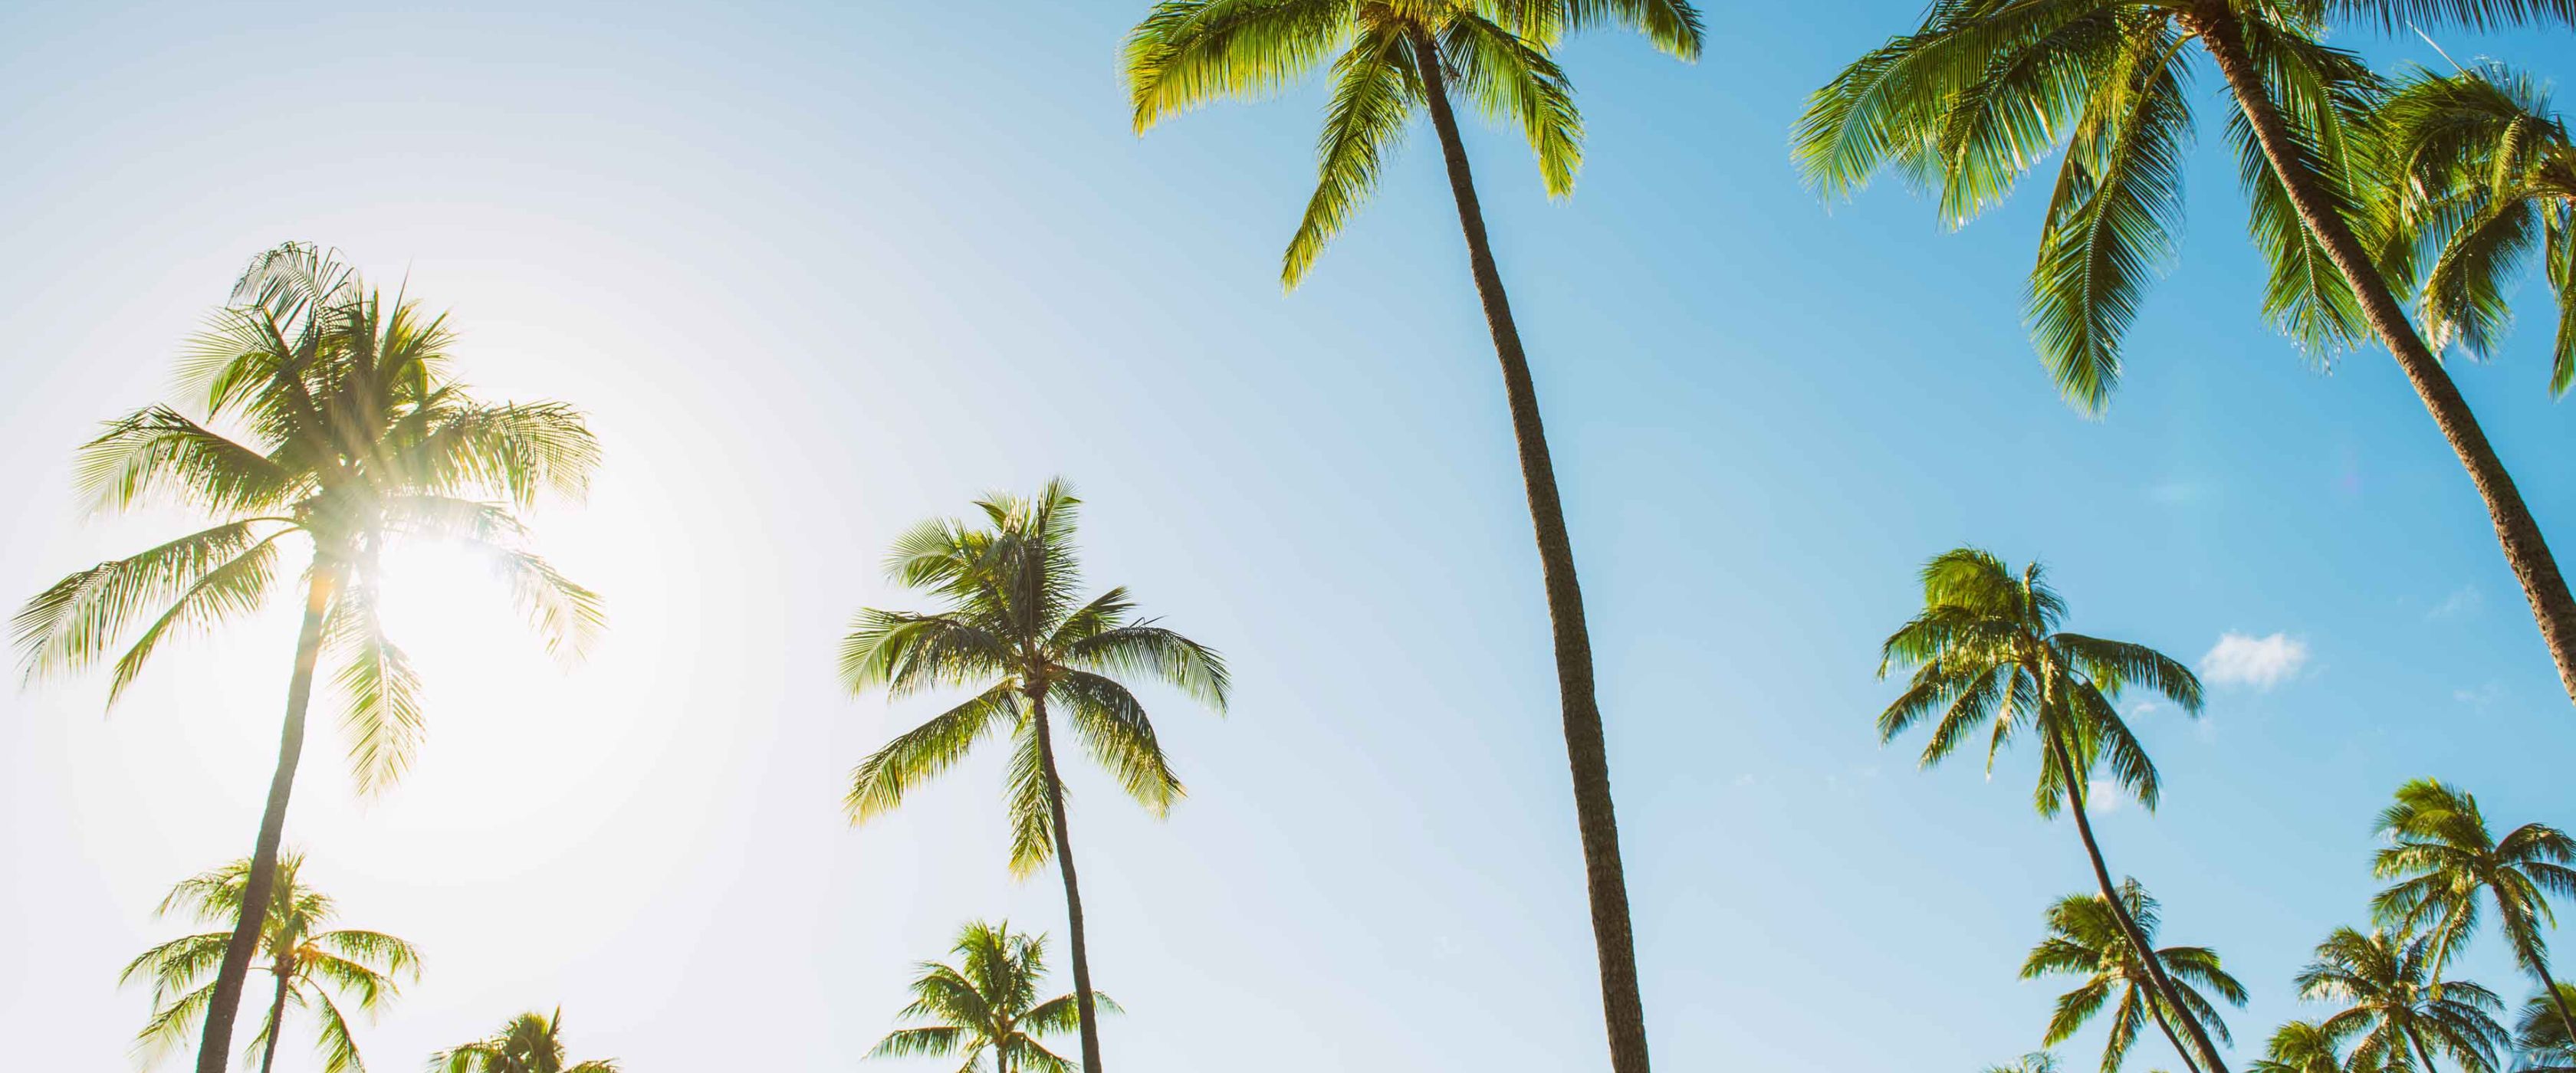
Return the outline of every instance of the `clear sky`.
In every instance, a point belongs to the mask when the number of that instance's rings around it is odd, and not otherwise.
[[[909,522],[1062,472],[1086,493],[1089,574],[1228,653],[1240,692],[1226,719],[1149,696],[1193,796],[1157,823],[1087,770],[1070,776],[1099,984],[1131,1011],[1104,1028],[1119,1070],[1588,1069],[1606,1064],[1542,602],[1499,386],[1427,131],[1299,293],[1279,293],[1276,260],[1309,187],[1317,89],[1129,134],[1115,49],[1143,4],[528,5],[18,5],[0,9],[1,448],[11,460],[0,574],[9,601],[182,523],[165,515],[84,524],[69,492],[69,452],[102,419],[165,396],[173,350],[257,249],[317,240],[456,317],[467,378],[492,396],[565,398],[590,409],[610,459],[589,505],[539,515],[543,547],[611,600],[612,634],[586,666],[558,672],[475,571],[430,554],[406,561],[394,621],[429,676],[432,733],[412,775],[375,800],[353,798],[333,728],[315,734],[288,834],[347,921],[416,940],[429,971],[360,1041],[378,1070],[402,1070],[525,1009],[563,1006],[575,1051],[649,1070],[846,1070],[889,1024],[910,969],[973,916],[1061,934],[1059,889],[1007,879],[997,755],[974,761],[883,822],[852,831],[836,807],[853,763],[936,704],[843,696],[830,655],[854,608],[910,605],[879,576],[882,549]],[[2185,250],[2142,314],[2126,386],[2103,422],[2058,402],[2019,326],[2036,206],[2024,197],[1955,235],[1895,182],[1828,211],[1796,182],[1784,146],[1804,93],[1917,14],[1913,0],[1713,3],[1707,58],[1685,67],[1615,34],[1567,49],[1589,123],[1587,168],[1571,201],[1546,202],[1523,150],[1489,129],[1470,136],[1500,259],[1533,354],[1590,605],[1654,1051],[1669,1069],[1969,1070],[2035,1048],[2056,986],[2013,978],[2048,900],[2089,886],[2072,828],[2030,813],[2031,755],[1925,773],[1873,739],[1875,644],[1913,609],[1915,565],[1961,541],[2050,564],[2085,631],[2148,642],[2211,669],[2221,637],[2267,638],[2193,725],[2166,708],[2136,715],[2169,787],[2160,813],[2113,808],[2100,823],[2112,863],[2164,898],[2168,940],[2216,945],[2256,995],[2234,1025],[2240,1062],[2296,1004],[2288,978],[2330,926],[2362,919],[2372,813],[2403,778],[2437,774],[2477,790],[2497,820],[2570,823],[2571,712],[2468,483],[2385,356],[2366,352],[2321,375],[2265,329],[2209,71]],[[113,986],[123,960],[180,927],[149,916],[168,883],[246,853],[268,774],[294,625],[287,611],[170,653],[111,717],[98,678],[45,685],[0,701],[0,1034],[23,1069],[117,1071],[148,999]],[[2538,328],[2457,376],[2563,554],[2576,554],[2576,417],[2546,398]],[[2568,75],[2566,36],[2444,43]],[[2490,938],[2466,971],[2523,996]],[[2383,60],[2433,57],[2412,40],[2355,40]],[[297,1036],[280,1070],[316,1068]],[[2062,1052],[2089,1069],[2098,1032]]]

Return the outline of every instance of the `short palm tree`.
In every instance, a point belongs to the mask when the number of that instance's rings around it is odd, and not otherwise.
[[[2016,574],[1989,552],[1964,546],[1935,556],[1922,570],[1924,609],[1885,641],[1879,675],[1901,667],[1911,672],[1907,688],[1876,720],[1883,743],[1930,719],[1934,725],[1920,761],[1927,768],[1940,762],[1981,731],[1988,731],[1987,768],[2016,736],[2035,736],[2042,755],[2033,803],[2043,817],[2071,812],[2103,899],[2166,1010],[2188,1008],[2121,899],[2089,822],[2086,800],[2090,775],[2105,764],[2118,787],[2152,810],[2161,794],[2155,767],[2114,703],[2130,685],[2153,691],[2195,715],[2203,702],[2200,685],[2188,667],[2146,646],[2062,631],[2066,605],[2033,562]],[[2195,1019],[2182,1021],[2209,1073],[2226,1073],[2209,1038]]]
[[[2502,1005],[2492,992],[2467,980],[2436,981],[2432,938],[2375,931],[2367,934],[2340,927],[2316,948],[2315,959],[2295,977],[2302,999],[2339,1003],[2344,1007],[2319,1024],[2330,1038],[2355,1040],[2348,1060],[2356,1066],[2396,1073],[2414,1073],[2420,1060],[2422,1073],[2433,1073],[2435,1053],[2450,1055],[2465,1073],[2494,1073],[2496,1049],[2505,1042],[2505,1032],[2492,1016]]]
[[[2571,1035],[2561,1010],[2576,1005],[2576,984],[2556,984],[2555,994],[2537,995],[2527,1001],[2517,1021],[2514,1043],[2518,1056],[2517,1069],[2525,1073],[2576,1073],[2576,1035]]]
[[[2059,1073],[2060,1065],[2053,1053],[2045,1050],[2027,1053],[2015,1061],[1986,1067],[1983,1073]]]
[[[853,693],[880,686],[897,698],[940,687],[976,687],[977,695],[894,739],[858,766],[845,805],[854,824],[895,808],[911,789],[963,758],[979,740],[1000,729],[1013,739],[1007,790],[1014,875],[1023,876],[1054,858],[1065,892],[1084,1066],[1093,1073],[1101,1069],[1084,922],[1050,712],[1063,712],[1076,738],[1134,800],[1161,815],[1184,794],[1142,703],[1116,676],[1139,675],[1160,679],[1221,712],[1230,684],[1218,653],[1137,613],[1127,589],[1114,587],[1083,603],[1075,543],[1078,500],[1060,478],[1029,500],[995,494],[979,501],[985,526],[950,520],[927,521],[899,539],[889,559],[889,572],[898,582],[934,595],[943,606],[927,614],[869,609],[859,612],[841,649],[841,675]]]
[[[2376,1068],[2348,1062],[2341,1053],[2341,1041],[2315,1022],[2292,1020],[2277,1029],[2267,1043],[2264,1056],[2250,1063],[2252,1073],[2375,1073]]]
[[[359,787],[370,791],[391,783],[408,764],[423,721],[416,672],[380,627],[378,591],[381,555],[393,545],[420,539],[454,540],[485,551],[553,652],[576,655],[601,622],[597,598],[527,550],[519,513],[544,492],[580,495],[599,455],[579,413],[559,403],[479,403],[448,371],[453,332],[413,304],[369,289],[334,254],[290,244],[255,259],[226,308],[192,341],[181,365],[181,387],[196,399],[206,423],[170,406],[151,406],[112,422],[80,452],[78,480],[99,510],[166,504],[196,509],[222,519],[213,527],[73,573],[27,602],[12,624],[28,676],[82,670],[113,656],[110,704],[168,640],[237,620],[261,608],[281,587],[286,551],[301,540],[311,551],[297,579],[303,610],[276,766],[246,879],[244,904],[268,902],[318,662],[331,657]],[[222,1073],[244,980],[258,946],[259,918],[244,917],[227,947],[205,1010],[199,1073]],[[212,426],[235,421],[250,435],[244,442]]]
[[[2175,1033],[2173,1021],[2181,1016],[2195,1020],[2221,1041],[2231,1040],[2219,1012],[2200,991],[2204,988],[2238,1007],[2246,1001],[2246,989],[2223,969],[2217,952],[2204,947],[2165,947],[2154,955],[2185,1005],[2179,1013],[2157,1000],[2155,986],[2107,902],[2098,895],[2070,895],[2053,905],[2047,915],[2048,936],[2031,950],[2021,970],[2022,979],[2061,974],[2082,975],[2083,983],[2059,999],[2042,1043],[2053,1046],[2071,1037],[2117,996],[2101,1063],[2102,1073],[2117,1073],[2145,1022],[2152,1018],[2189,1070],[2200,1069],[2191,1051]],[[2121,902],[2140,933],[2152,943],[2160,922],[2159,904],[2133,879],[2124,879],[2119,887]]]
[[[1541,564],[1613,1067],[1616,1073],[1646,1073],[1649,1062],[1630,920],[1587,626],[1570,538],[1529,364],[1495,261],[1453,106],[1453,96],[1466,99],[1495,121],[1514,125],[1533,150],[1549,196],[1569,194],[1580,162],[1581,121],[1570,84],[1549,51],[1565,33],[1603,24],[1633,27],[1676,58],[1695,59],[1703,43],[1700,15],[1688,0],[1161,0],[1126,40],[1127,73],[1136,131],[1219,99],[1263,98],[1327,65],[1334,85],[1318,147],[1318,183],[1283,257],[1282,281],[1292,289],[1371,193],[1387,158],[1417,114],[1427,114],[1440,145],[1477,292],[1498,357]]]
[[[2536,823],[2521,825],[2498,839],[2491,834],[2473,795],[2428,777],[2407,782],[2380,816],[2379,831],[2392,843],[2378,853],[2373,866],[2378,877],[2398,881],[2375,898],[2372,907],[2383,923],[2409,930],[2431,927],[2435,975],[2480,925],[2482,906],[2493,903],[2497,920],[2519,966],[2539,980],[2542,998],[2563,998],[2549,969],[2544,929],[2555,926],[2547,895],[2576,895],[2576,841],[2553,827]],[[2576,1032],[2576,1016],[2562,1003],[2558,1010],[2563,1027]]]
[[[531,1011],[515,1016],[495,1036],[434,1054],[427,1067],[433,1073],[619,1073],[615,1060],[591,1060],[574,1063],[568,1061],[566,1047],[561,1038],[562,1016],[559,1008],[550,1015]]]
[[[371,1013],[398,994],[397,976],[419,977],[419,955],[407,942],[379,932],[326,928],[337,912],[331,898],[300,883],[301,854],[281,852],[267,912],[259,924],[259,967],[274,981],[269,1009],[249,1048],[262,1073],[272,1070],[288,1007],[312,1011],[317,1023],[317,1043],[327,1073],[363,1073],[363,1063],[333,991],[355,1000],[358,1010]],[[153,983],[155,1014],[137,1038],[138,1049],[155,1056],[183,1039],[210,1006],[214,984],[205,978],[221,962],[235,926],[242,917],[252,861],[244,859],[178,883],[163,900],[155,914],[190,913],[203,923],[224,925],[226,930],[186,936],[151,948],[126,965],[119,983],[148,979]]]
[[[2121,371],[2121,348],[2149,281],[2173,257],[2181,216],[2184,157],[2195,130],[2188,87],[2195,54],[2210,57],[2234,100],[2229,129],[2251,202],[2253,236],[2274,264],[2265,311],[2310,349],[2325,354],[2375,337],[2390,351],[2482,497],[2505,558],[2524,591],[2569,697],[2576,700],[2576,601],[2530,510],[2455,384],[2409,318],[2383,257],[2387,237],[2364,225],[2367,158],[2357,134],[2376,80],[2355,55],[2319,43],[2330,18],[2480,28],[2539,22],[2576,24],[2576,3],[2547,0],[1942,0],[1912,30],[1863,55],[1813,96],[1796,134],[1796,158],[1812,184],[1828,196],[1845,196],[1889,168],[1937,191],[1941,215],[1956,225],[2005,198],[2021,174],[2064,148],[2047,205],[2027,308],[2036,343],[2063,393],[2088,414],[2104,410]]]
[[[893,1031],[876,1045],[869,1057],[925,1056],[964,1059],[962,1070],[972,1070],[989,1053],[992,1073],[1071,1073],[1074,1066],[1042,1045],[1038,1037],[1076,1030],[1081,1015],[1076,997],[1070,994],[1039,1000],[1038,995],[1045,974],[1045,937],[1013,933],[1006,924],[970,923],[963,927],[952,949],[960,961],[955,965],[923,961],[910,990],[915,999],[896,1015],[899,1019],[926,1023]],[[1095,1008],[1123,1013],[1107,995],[1091,995]]]
[[[2576,382],[2576,139],[2550,103],[2547,87],[2535,78],[2487,63],[2445,76],[2420,69],[2403,78],[2376,110],[2373,123],[2387,176],[2398,180],[2398,206],[2406,217],[2398,230],[2417,239],[2430,262],[2424,272],[2418,307],[2436,346],[2455,343],[2477,356],[2491,354],[2510,319],[2509,289],[2536,252],[2555,301],[2550,391],[2562,395]]]

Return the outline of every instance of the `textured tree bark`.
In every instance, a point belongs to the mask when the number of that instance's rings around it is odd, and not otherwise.
[[[1068,924],[1083,1061],[1086,1073],[1101,1073],[1102,1069],[1084,922],[1058,770],[1053,750],[1043,692],[1031,694],[1032,714],[1046,786],[1056,855],[1067,902]]]
[[[2197,1019],[2187,1015],[2187,1008],[2180,1002],[2175,989],[2111,879],[2088,818],[2082,789],[2084,773],[2073,763],[2073,756],[2059,732],[2052,728],[2046,735],[2048,745],[2065,775],[2067,800],[2099,887],[2125,937],[2148,975],[2157,997],[2168,1009],[2186,1013],[2180,1019],[2206,1064],[2208,1073],[2228,1073],[2225,1063]]]
[[[1411,36],[1432,122],[1439,136],[1476,286],[1501,367],[1541,564],[1554,641],[1563,723],[1582,849],[1613,1073],[1649,1073],[1649,1056],[1602,724],[1595,694],[1592,656],[1572,550],[1528,364],[1492,253],[1436,49],[1428,34],[1418,29]]]
[[[2176,1035],[2172,1027],[2170,1018],[2160,1002],[2151,993],[2149,997],[2151,1010],[2161,1031],[2182,1060],[2189,1073],[2202,1073],[2200,1066],[2189,1050]]]
[[[2345,220],[2294,152],[2290,133],[2254,65],[2239,23],[2221,4],[2204,4],[2184,14],[2183,27],[2197,34],[2219,68],[2273,170],[2290,197],[2307,229],[2316,237],[2355,294],[2372,329],[2389,349],[2469,476],[2485,504],[2505,558],[2525,594],[2568,697],[2576,702],[2576,603],[2546,541],[2512,479],[2437,357],[2430,351]]]
[[[267,1028],[260,1073],[272,1073],[282,1027],[282,1016],[291,978],[286,966],[281,965],[276,972],[276,982],[270,1011],[266,1022]]]
[[[278,758],[242,898],[245,909],[228,943],[208,1007],[197,1063],[198,1073],[223,1073],[227,1067],[231,1037],[251,958],[255,955],[266,913],[247,908],[267,905],[272,896],[283,824],[305,736],[307,715],[324,622],[335,588],[335,579],[328,564],[318,564],[307,588],[307,603],[298,642]]]

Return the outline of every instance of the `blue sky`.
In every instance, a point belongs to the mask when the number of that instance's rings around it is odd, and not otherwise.
[[[422,559],[396,618],[432,680],[432,741],[402,787],[362,802],[317,733],[290,830],[349,921],[419,941],[430,971],[360,1043],[392,1070],[531,1007],[564,1006],[576,1050],[651,1068],[845,1069],[888,1026],[908,970],[972,916],[1061,931],[1054,884],[1007,880],[995,756],[972,763],[887,820],[853,832],[835,809],[851,764],[932,707],[840,695],[830,653],[853,608],[908,605],[877,574],[883,546],[910,521],[1063,472],[1087,494],[1090,573],[1231,656],[1241,692],[1224,720],[1152,697],[1193,797],[1156,823],[1086,772],[1071,787],[1100,985],[1132,1011],[1105,1028],[1120,1069],[1599,1068],[1603,1050],[1541,600],[1497,379],[1426,130],[1300,292],[1279,294],[1276,260],[1310,185],[1317,89],[1128,132],[1115,48],[1136,3],[858,6],[22,7],[0,12],[7,258],[0,261],[0,445],[16,460],[0,557],[12,593],[170,530],[171,516],[81,524],[69,493],[69,451],[98,420],[162,396],[174,347],[253,251],[289,238],[323,241],[457,317],[466,375],[490,394],[588,406],[611,457],[591,504],[538,519],[558,562],[611,598],[613,636],[585,667],[559,673],[457,564]],[[2474,788],[2499,820],[2567,822],[2564,772],[2576,725],[2468,484],[2386,358],[2365,352],[2320,375],[2265,328],[2208,72],[2187,242],[2130,343],[2131,373],[2107,420],[2082,420],[2055,398],[2019,327],[2036,207],[2023,198],[1954,235],[1894,182],[1829,210],[1798,185],[1784,147],[1803,94],[1916,14],[1910,1],[1712,5],[1709,55],[1685,67],[1614,34],[1566,50],[1588,118],[1587,165],[1571,201],[1546,202],[1522,150],[1491,130],[1470,137],[1498,254],[1535,363],[1591,611],[1654,1049],[1669,1068],[1973,1069],[2035,1047],[2055,988],[2013,979],[2047,902],[2088,884],[2071,828],[2030,814],[2031,756],[1917,774],[1910,750],[1873,741],[1875,644],[1911,610],[1914,565],[1961,541],[2050,564],[2082,628],[2201,660],[2229,634],[2297,643],[2277,682],[2216,685],[2206,718],[2137,714],[2169,787],[2164,808],[2101,818],[2111,862],[2163,897],[2168,939],[2216,946],[2256,995],[2234,1024],[2240,1061],[2296,1004],[2288,978],[2327,929],[2362,917],[2371,813],[2404,778],[2433,773]],[[18,693],[1,732],[0,1031],[33,1068],[117,1070],[146,996],[112,988],[123,959],[176,929],[148,912],[168,883],[245,851],[266,777],[293,624],[282,614],[171,657],[108,719],[94,679]],[[2575,422],[2545,395],[2539,331],[2457,376],[2549,532],[2576,544]],[[2564,76],[2564,36],[2444,42]],[[2525,991],[2490,944],[2470,971],[2511,996]],[[2413,38],[2352,41],[2389,62],[2434,57]]]

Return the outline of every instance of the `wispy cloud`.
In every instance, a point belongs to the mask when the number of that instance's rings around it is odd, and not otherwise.
[[[2086,810],[2091,814],[2109,814],[2120,810],[2127,802],[2124,792],[2116,783],[2108,780],[2096,779],[2089,780],[2085,798]]]
[[[2308,663],[2309,650],[2305,643],[2279,632],[2260,637],[2229,631],[2201,659],[2202,674],[2216,684],[2247,686],[2266,691],[2294,676]]]
[[[2473,585],[2464,585],[2449,594],[2426,615],[2427,620],[2442,620],[2457,617],[2477,610],[2483,603],[2482,593]]]

